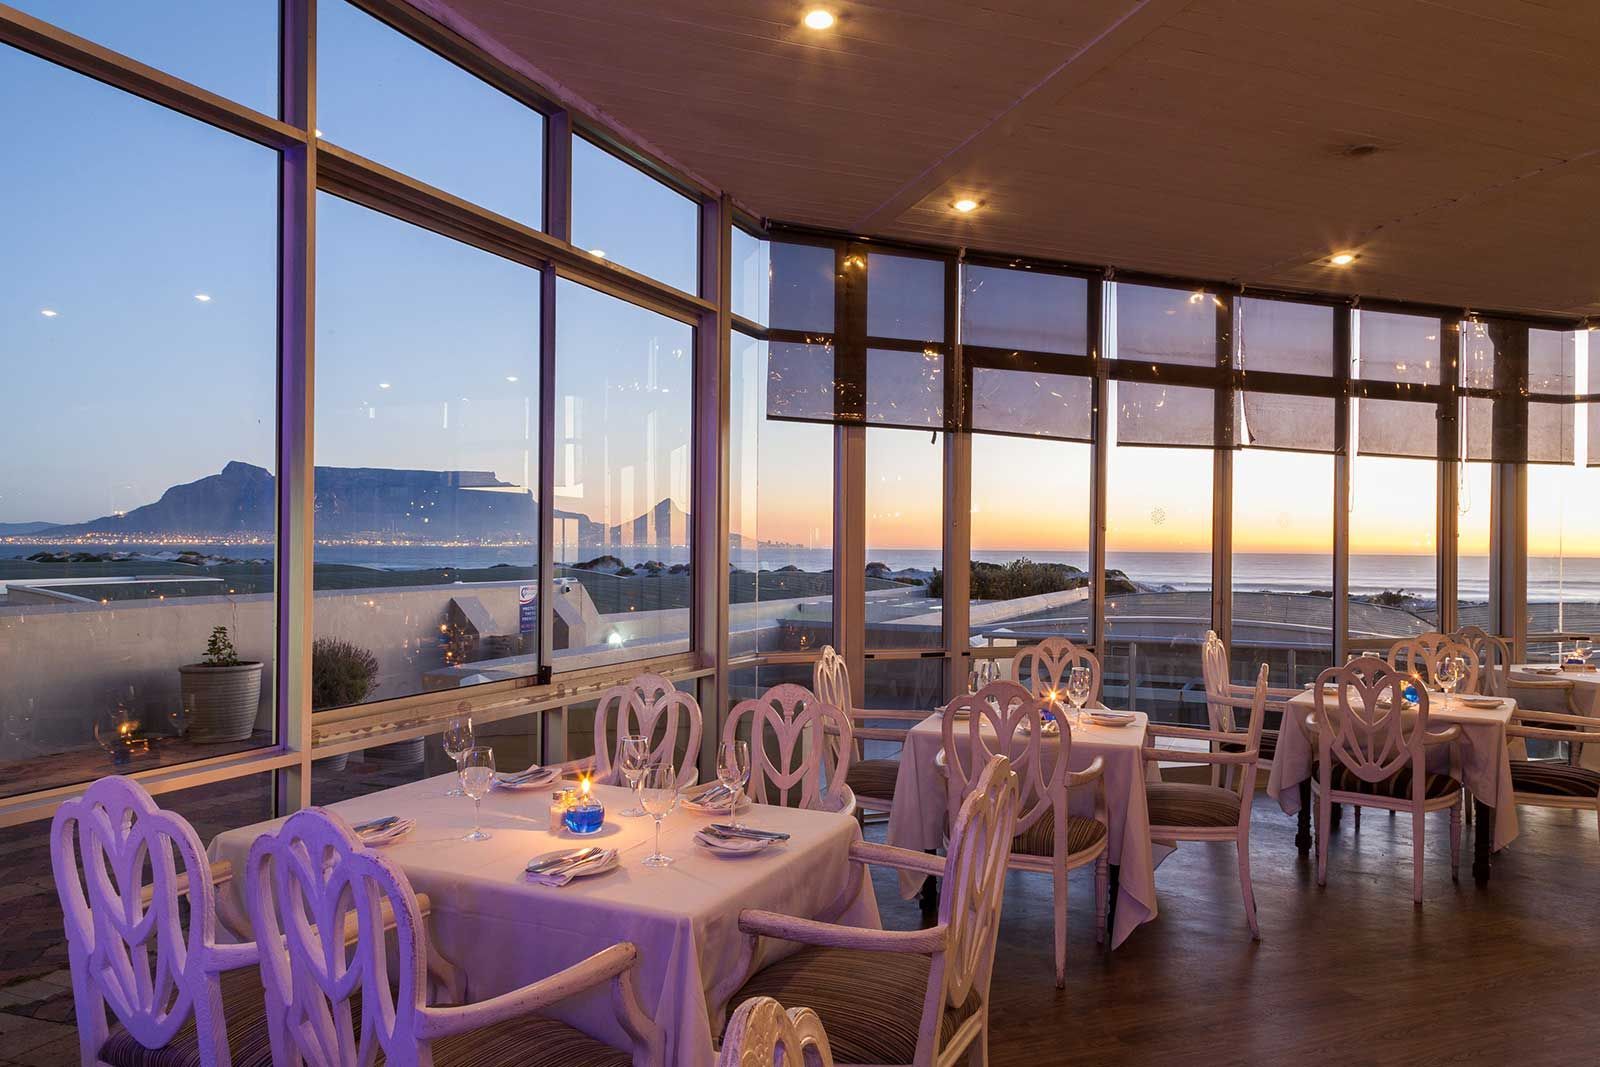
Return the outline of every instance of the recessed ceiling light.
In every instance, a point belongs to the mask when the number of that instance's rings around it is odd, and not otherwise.
[[[58,313],[55,309],[46,308],[41,310],[41,316],[48,318],[52,318],[57,317]]]
[[[595,248],[597,249],[590,249],[589,253],[593,256],[600,259],[604,259],[608,256],[604,249]]]
[[[1332,265],[1341,267],[1351,265],[1357,258],[1356,254],[1352,252],[1341,252],[1333,255],[1328,259]]]
[[[197,302],[206,303],[210,302],[212,298],[209,294],[202,292],[198,292],[194,294],[194,298]]]
[[[831,28],[835,23],[835,17],[829,10],[818,8],[807,12],[802,20],[806,27],[813,30],[825,30]]]
[[[381,390],[386,390],[391,388],[391,383],[385,382],[381,382],[378,386]]]
[[[961,198],[951,202],[951,207],[958,212],[965,214],[970,213],[981,206],[981,202],[972,198]]]
[[[518,376],[512,375],[508,375],[505,380],[509,383],[515,383],[519,380]]]

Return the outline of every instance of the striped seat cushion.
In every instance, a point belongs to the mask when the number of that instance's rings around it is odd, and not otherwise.
[[[572,1067],[630,1067],[632,1060],[630,1053],[612,1048],[561,1022],[539,1016],[524,1016],[501,1024],[437,1040],[432,1045],[434,1067]]]
[[[1014,839],[1012,850],[1014,854],[1047,857],[1052,855],[1054,850],[1054,811],[1045,811],[1038,821]],[[1105,839],[1108,833],[1105,824],[1092,818],[1068,815],[1067,846],[1069,855],[1086,851]]]
[[[1258,759],[1262,761],[1270,761],[1274,758],[1276,742],[1276,733],[1264,733],[1260,736]],[[1242,752],[1246,750],[1245,742],[1238,743],[1222,743],[1218,746],[1222,752]]]
[[[1146,787],[1150,826],[1174,827],[1236,827],[1240,817],[1240,796],[1229,789],[1204,784],[1172,782],[1149,782]]]
[[[1582,768],[1556,763],[1515,760],[1510,764],[1514,791],[1549,796],[1561,796],[1595,798],[1600,795],[1600,773]]]
[[[1404,800],[1412,796],[1412,771],[1409,765],[1387,779],[1376,782],[1365,781],[1350,771],[1343,763],[1336,761],[1333,770],[1331,786],[1334,791],[1380,796]],[[1449,775],[1429,773],[1425,785],[1425,799],[1442,798],[1462,790],[1461,783]],[[1320,782],[1320,767],[1313,765],[1313,780]]]
[[[914,1060],[931,962],[927,956],[836,948],[808,947],[757,972],[730,1001],[730,1010],[753,996],[773,997],[786,1008],[809,1007],[819,1014],[837,1063],[910,1064]],[[980,1007],[974,993],[960,1009],[946,1009],[941,1028],[942,1041]]]
[[[264,1003],[264,992],[257,967],[250,966],[222,972],[220,980],[228,1043],[234,1067],[267,1067],[272,1061]],[[155,1049],[146,1049],[122,1025],[114,1025],[99,1052],[99,1058],[112,1067],[197,1067],[201,1062],[200,1038],[192,1014],[168,1045]]]
[[[868,759],[851,764],[846,775],[846,783],[859,798],[863,797],[889,800],[893,799],[899,768],[899,761],[891,759]]]

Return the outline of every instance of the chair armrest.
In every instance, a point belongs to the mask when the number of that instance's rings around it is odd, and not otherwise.
[[[211,862],[209,870],[210,880],[214,887],[219,887],[232,880],[233,872],[231,862],[227,860],[217,860]],[[188,893],[190,882],[189,872],[185,871],[177,875],[175,892],[177,896],[182,897]],[[141,887],[141,908],[148,908],[153,899],[154,884],[147,884]]]
[[[1146,732],[1148,736],[1161,736],[1233,744],[1239,744],[1246,735],[1164,724],[1148,723]]]
[[[942,858],[922,852],[866,841],[856,841],[851,845],[848,856],[851,861],[901,869],[938,877],[945,873],[945,864]]]
[[[1535,690],[1571,690],[1576,686],[1572,679],[1528,679],[1507,675],[1506,682],[1508,688],[1515,688]]]
[[[877,719],[908,722],[913,724],[918,723],[928,718],[932,712],[903,709],[873,709],[855,708],[850,711],[851,720]]]
[[[1303,689],[1269,687],[1266,691],[1266,696],[1269,702],[1277,701],[1282,702],[1292,699],[1307,691]]]
[[[1258,749],[1253,749],[1242,752],[1214,752],[1167,749],[1148,747],[1144,751],[1144,758],[1148,762],[1223,764],[1246,764],[1258,760]]]
[[[1511,737],[1545,740],[1575,744],[1589,744],[1600,743],[1600,721],[1595,721],[1590,730],[1557,729],[1548,727],[1528,726],[1518,725],[1514,719],[1513,723],[1506,728],[1506,736]]]
[[[1432,746],[1451,742],[1457,740],[1461,734],[1461,728],[1459,724],[1452,724],[1445,730],[1436,733],[1430,730],[1425,732],[1423,739],[1425,746]]]
[[[1512,721],[1530,720],[1540,722],[1561,722],[1592,729],[1600,729],[1600,719],[1591,716],[1523,709],[1519,707],[1512,715]]]
[[[945,947],[947,929],[943,924],[920,930],[877,930],[846,926],[753,909],[742,911],[739,916],[739,928],[746,934],[766,936],[819,947],[859,949],[870,951],[932,955]]]
[[[635,966],[638,953],[635,944],[623,942],[611,946],[570,967],[548,977],[484,1001],[462,1006],[424,1006],[419,1013],[417,1036],[425,1040],[432,1040],[504,1022],[539,1010],[565,998],[621,976]]]
[[[904,742],[909,732],[909,727],[900,728],[882,727],[864,727],[856,727],[853,731],[853,737],[857,740],[875,740],[899,742]]]
[[[1096,756],[1084,770],[1079,772],[1069,772],[1066,783],[1068,788],[1072,788],[1084,785],[1101,778],[1105,770],[1105,762],[1103,756]]]

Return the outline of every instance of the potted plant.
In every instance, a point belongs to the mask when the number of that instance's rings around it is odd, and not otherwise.
[[[188,740],[201,743],[237,742],[249,739],[258,715],[263,664],[258,661],[241,661],[233,644],[228,628],[218,625],[211,631],[203,662],[180,666],[180,691],[188,725]]]
[[[373,690],[378,667],[377,659],[370,651],[341,638],[323,637],[314,639],[312,649],[312,712],[358,704],[364,701]],[[340,754],[318,762],[327,770],[341,771],[348,762],[348,754]]]

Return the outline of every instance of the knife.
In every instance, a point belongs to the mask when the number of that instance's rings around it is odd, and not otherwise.
[[[712,823],[708,828],[717,833],[725,836],[744,837],[755,839],[778,840],[786,841],[790,839],[791,834],[780,832],[767,831],[745,827],[734,827],[728,824]]]
[[[393,815],[374,819],[357,825],[353,829],[359,834],[370,833],[389,828],[400,821],[399,817]]]
[[[556,870],[565,866],[586,861],[602,850],[597,846],[589,846],[569,852],[547,857],[541,860],[530,861],[525,870],[529,873],[552,873]]]

